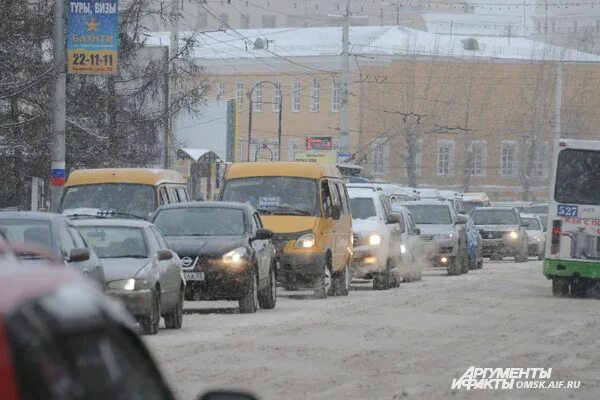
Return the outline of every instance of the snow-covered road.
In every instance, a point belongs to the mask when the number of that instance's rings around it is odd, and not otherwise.
[[[264,399],[414,399],[469,398],[600,399],[600,301],[591,299],[553,298],[548,280],[541,274],[541,261],[518,264],[507,262],[490,263],[487,259],[483,269],[455,277],[441,275],[439,271],[426,270],[422,282],[408,283],[389,291],[355,290],[347,297],[319,300],[310,298],[309,292],[280,292],[276,309],[243,315],[237,313],[236,303],[220,302],[187,303],[186,307],[192,314],[185,315],[183,328],[179,331],[161,330],[157,336],[145,338],[174,389],[182,399],[194,399],[199,393],[211,388],[244,388]],[[470,366],[499,368],[520,367],[552,368],[552,380],[582,380],[581,388],[501,391],[481,391],[451,390],[452,379],[460,378]]]

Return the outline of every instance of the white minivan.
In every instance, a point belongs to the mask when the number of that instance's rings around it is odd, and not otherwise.
[[[348,188],[352,216],[353,242],[353,256],[351,266],[351,270],[353,278],[373,279],[373,288],[377,290],[385,290],[398,285],[402,279],[410,281],[420,278],[420,272],[412,268],[413,237],[417,237],[420,231],[411,224],[408,209],[399,209],[392,213],[387,195],[376,189],[370,188]]]

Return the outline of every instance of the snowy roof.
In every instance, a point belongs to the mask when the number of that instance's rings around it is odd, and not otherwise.
[[[446,13],[424,13],[423,18],[427,31],[436,34],[450,34],[487,36],[491,35],[496,36],[523,36],[524,25],[523,15],[497,14],[468,14]],[[529,24],[524,28],[528,31],[531,27],[530,18],[526,18],[525,24]]]
[[[423,56],[469,58],[486,58],[545,61],[600,62],[600,56],[560,47],[520,37],[493,37],[481,35],[459,35],[439,34],[398,26],[363,26],[350,28],[350,53],[377,56]],[[196,34],[192,55],[195,59],[239,59],[339,55],[341,51],[341,41],[342,33],[340,27],[310,27],[304,28],[254,29],[233,30]],[[169,45],[169,32],[153,32],[147,34],[147,45]],[[479,50],[465,50],[464,40],[469,38],[476,39]],[[259,38],[268,44],[268,48],[254,49],[254,42]],[[181,38],[191,37],[194,32],[181,32]]]

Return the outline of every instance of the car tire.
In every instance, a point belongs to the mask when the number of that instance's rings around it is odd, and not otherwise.
[[[538,260],[544,260],[544,255],[543,254],[539,254],[538,256]]]
[[[253,271],[249,277],[244,287],[244,292],[242,296],[239,300],[239,307],[240,313],[255,313],[258,308],[258,284],[257,280],[258,278],[257,273]]]
[[[527,262],[528,260],[528,248],[527,246],[515,256],[515,262]]]
[[[343,271],[335,273],[332,280],[331,291],[332,296],[346,296],[349,294],[350,286],[350,274],[349,270],[348,265],[345,265]]]
[[[144,318],[141,322],[142,333],[148,335],[154,335],[158,333],[159,326],[161,314],[160,313],[160,294],[155,292],[154,291],[152,298],[152,305],[151,314]]]
[[[579,278],[572,281],[571,286],[571,296],[575,297],[582,298],[586,296],[588,286],[588,282],[584,279]]]
[[[181,329],[183,321],[183,310],[184,296],[184,292],[182,289],[178,297],[177,303],[172,311],[168,314],[164,316],[165,326],[168,329]]]
[[[272,265],[269,271],[269,282],[267,288],[263,289],[258,292],[258,302],[261,309],[274,309],[276,305],[277,293],[277,286],[275,272],[275,267],[276,266]]]
[[[392,276],[391,271],[391,262],[389,259],[386,264],[386,267],[384,271],[380,273],[374,275],[373,280],[373,290],[386,290],[390,289],[391,285]]]
[[[477,262],[477,269],[482,269],[483,267],[483,260],[481,259],[480,258]]]
[[[332,280],[331,275],[331,271],[329,267],[329,261],[325,266],[322,274],[319,274],[315,279],[313,286],[314,297],[320,299],[326,299],[330,290],[331,290]]]
[[[559,277],[554,277],[552,280],[552,292],[555,297],[566,297],[569,293],[569,289],[570,283],[568,279]]]
[[[468,273],[470,269],[469,265],[468,254],[468,250],[465,249],[463,252],[462,260],[461,265],[461,273],[464,274]]]
[[[453,259],[449,266],[447,268],[448,275],[452,276],[456,276],[461,274],[462,267],[461,258],[461,254],[459,251],[459,254],[455,257]]]
[[[503,259],[504,258],[500,255],[492,255],[490,258],[491,261],[502,261]]]

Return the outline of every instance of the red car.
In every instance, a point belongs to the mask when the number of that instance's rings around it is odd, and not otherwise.
[[[146,348],[134,330],[134,323],[124,308],[106,297],[78,274],[67,269],[45,266],[26,268],[0,258],[0,400],[27,400],[31,399],[58,400],[152,399],[170,400],[175,398]],[[11,251],[0,245],[0,254]]]

